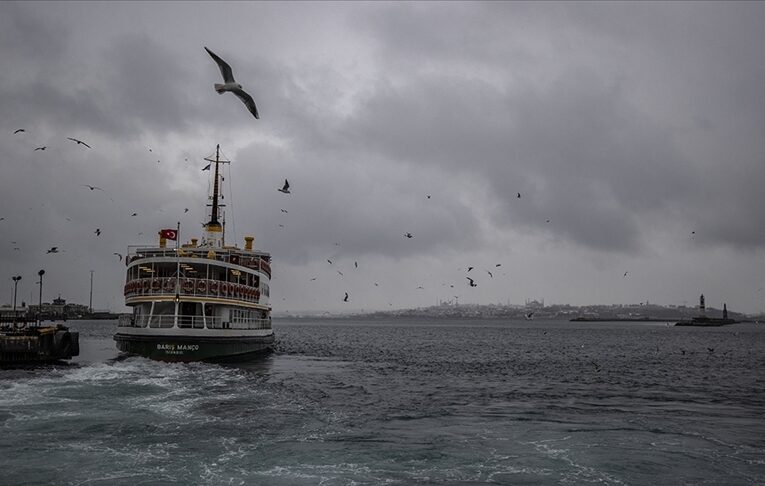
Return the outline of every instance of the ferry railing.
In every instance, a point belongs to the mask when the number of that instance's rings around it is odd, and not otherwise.
[[[246,255],[240,254],[241,250],[219,249],[214,249],[214,256],[210,258],[210,249],[190,248],[182,248],[177,251],[173,248],[169,249],[150,249],[143,251],[137,250],[126,257],[126,264],[145,258],[196,258],[208,260],[214,260],[233,264],[261,271],[271,277],[271,270],[270,263],[263,257],[256,255]]]
[[[271,319],[266,319],[254,318],[252,319],[241,319],[237,321],[229,321],[217,323],[214,325],[218,327],[211,326],[208,321],[208,328],[219,329],[246,329],[250,330],[259,329],[271,329]]]
[[[206,320],[208,329],[236,329],[240,330],[245,329],[251,330],[258,329],[271,329],[271,319],[241,319],[233,322],[225,321],[220,317],[207,317],[195,315],[179,315],[177,320],[179,328],[183,328],[204,329]],[[124,315],[119,317],[118,323],[118,327],[159,328],[172,328],[175,323],[175,315],[139,316]]]
[[[178,295],[183,296],[226,299],[256,303],[260,303],[260,293],[259,288],[231,282],[224,282],[210,279],[188,278],[183,278],[178,281],[179,286]],[[124,287],[124,294],[126,298],[142,296],[176,296],[176,279],[172,277],[148,278],[135,279],[127,283]]]

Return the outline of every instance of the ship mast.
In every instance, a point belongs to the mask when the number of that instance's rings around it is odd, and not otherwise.
[[[215,165],[212,201],[212,206],[210,220],[205,226],[207,241],[210,246],[219,247],[223,246],[223,228],[219,220],[219,209],[220,205],[218,201],[220,196],[219,181],[219,164],[230,163],[228,160],[220,160],[220,147],[218,143],[216,147],[215,159],[209,158],[203,159]]]

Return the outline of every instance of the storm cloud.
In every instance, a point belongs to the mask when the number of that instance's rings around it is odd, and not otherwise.
[[[765,7],[758,3],[446,3],[133,4],[7,3],[0,5],[0,51],[5,73],[0,82],[0,146],[2,150],[0,268],[9,282],[0,298],[11,301],[11,275],[22,274],[22,296],[30,300],[38,268],[46,268],[45,300],[60,294],[72,302],[85,302],[91,269],[95,274],[94,306],[122,310],[123,267],[114,255],[130,244],[154,243],[157,230],[181,222],[183,239],[199,236],[209,175],[201,170],[218,142],[232,163],[225,175],[227,240],[239,242],[249,233],[274,256],[273,304],[275,311],[347,309],[340,298],[350,291],[354,310],[428,305],[459,296],[461,302],[522,302],[527,297],[574,304],[650,301],[670,304],[693,300],[701,291],[742,312],[762,310],[762,258],[765,247],[765,196],[760,186],[765,177],[765,101],[760,92],[765,81]],[[255,121],[234,96],[218,96],[212,87],[221,76],[202,46],[208,46],[231,64],[236,78],[255,99],[262,118]],[[466,267],[490,268],[503,263],[495,279],[483,274],[476,289],[466,287]],[[275,191],[288,177],[293,194]],[[66,140],[76,137],[93,145],[90,150]],[[60,246],[62,254],[45,254],[49,246]]]

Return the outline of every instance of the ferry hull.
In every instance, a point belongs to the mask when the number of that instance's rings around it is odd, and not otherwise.
[[[265,336],[228,337],[207,337],[203,338],[187,336],[160,335],[144,336],[118,333],[114,337],[118,349],[123,352],[148,358],[159,361],[176,362],[242,360],[271,351],[273,346],[274,338],[273,334]]]

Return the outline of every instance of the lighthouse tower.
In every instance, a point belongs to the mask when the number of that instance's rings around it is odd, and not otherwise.
[[[701,294],[700,299],[700,306],[699,304],[700,314],[703,318],[704,317],[706,316],[705,311],[705,299],[703,294]]]

